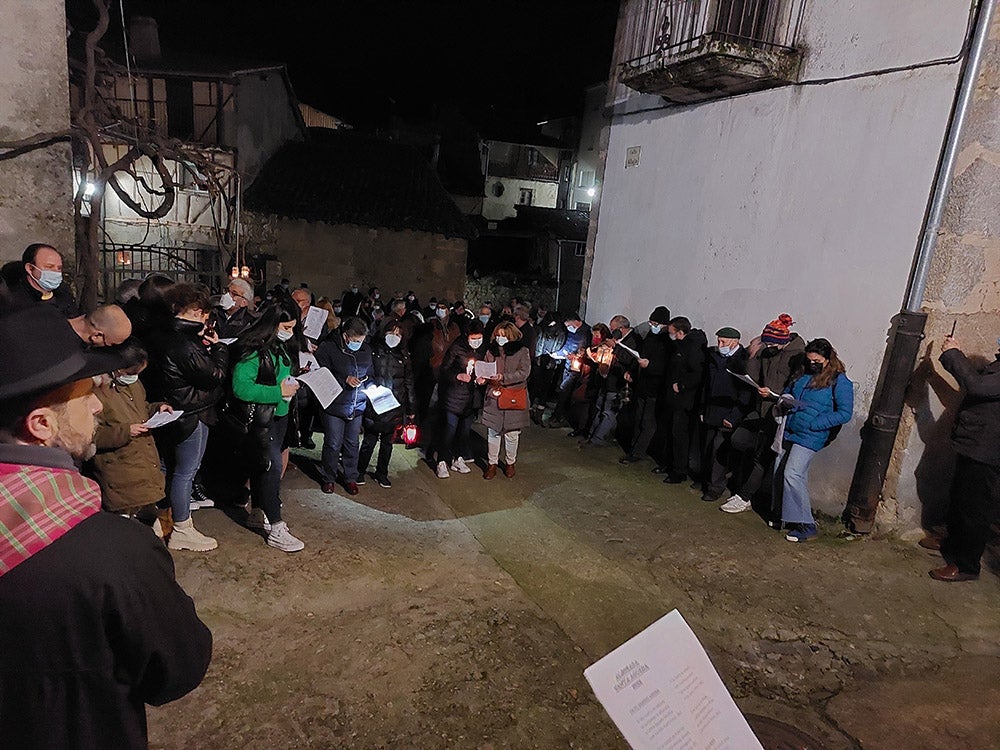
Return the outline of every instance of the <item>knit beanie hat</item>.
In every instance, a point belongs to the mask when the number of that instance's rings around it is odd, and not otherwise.
[[[728,326],[720,329],[716,332],[716,337],[731,339],[741,339],[741,332],[733,327]]]
[[[664,325],[668,324],[670,320],[670,312],[666,306],[657,306],[650,315],[648,320],[653,323]]]
[[[773,344],[782,345],[786,344],[790,341],[791,337],[790,327],[794,324],[792,317],[786,313],[782,313],[777,319],[772,321],[764,327],[761,338],[762,344]]]

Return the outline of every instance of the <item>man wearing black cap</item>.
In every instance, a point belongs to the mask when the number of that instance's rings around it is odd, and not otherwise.
[[[650,314],[648,321],[650,329],[640,348],[641,357],[637,362],[639,369],[635,390],[635,412],[631,443],[625,455],[620,459],[620,463],[627,464],[635,463],[644,459],[657,427],[657,399],[661,391],[672,342],[666,330],[671,319],[669,309],[662,305],[656,307]]]
[[[180,697],[200,684],[211,657],[211,634],[196,615],[193,603],[176,583],[170,555],[149,529],[129,519],[100,511],[101,497],[97,484],[79,474],[77,464],[94,455],[95,416],[101,409],[92,377],[116,367],[108,354],[85,351],[63,317],[51,308],[33,307],[0,317],[0,500],[0,730],[5,748],[146,748],[145,703],[159,705]]]

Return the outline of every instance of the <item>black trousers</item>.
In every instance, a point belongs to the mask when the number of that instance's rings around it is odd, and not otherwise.
[[[644,459],[657,428],[657,397],[653,395],[638,397],[635,402],[635,419],[632,432],[633,438],[629,452],[633,456]]]
[[[991,534],[990,526],[995,519],[1000,508],[1000,467],[989,465],[959,454],[957,460],[954,478],[952,483],[947,525],[948,535],[942,544],[941,552],[945,559],[959,568],[962,572],[976,574],[980,572],[981,558]]]
[[[669,465],[672,473],[678,475],[687,475],[691,470],[690,461],[692,429],[692,410],[681,407],[676,407],[669,410],[670,430],[671,458]]]
[[[364,428],[364,434],[359,453],[358,470],[360,476],[366,474],[377,443],[378,449],[375,476],[384,478],[388,476],[388,470],[393,448],[392,440],[396,427],[390,427],[381,431],[374,426],[370,428]]]

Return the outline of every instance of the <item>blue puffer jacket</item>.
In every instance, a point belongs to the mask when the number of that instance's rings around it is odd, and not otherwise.
[[[852,418],[854,398],[853,384],[846,375],[840,374],[832,386],[816,389],[807,387],[813,376],[804,375],[797,379],[786,392],[790,393],[796,399],[805,403],[805,406],[797,407],[789,414],[785,426],[784,439],[792,443],[797,444],[815,451],[822,449],[828,442],[832,428],[849,422]]]
[[[339,335],[334,335],[319,346],[315,353],[315,357],[320,366],[328,368],[343,388],[343,392],[324,410],[328,414],[346,419],[351,419],[362,414],[367,406],[367,398],[361,389],[371,384],[365,381],[360,387],[353,388],[347,384],[347,377],[352,376],[364,380],[372,374],[373,368],[372,350],[366,341],[357,352],[352,352],[343,345],[344,339]]]

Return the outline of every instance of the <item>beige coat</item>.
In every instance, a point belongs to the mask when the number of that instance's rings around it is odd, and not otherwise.
[[[528,349],[522,339],[499,347],[493,344],[485,355],[485,362],[497,362],[497,372],[502,375],[501,384],[507,387],[526,387],[531,367],[531,360]],[[492,394],[496,387],[491,382],[487,382],[484,407],[481,420],[484,425],[501,434],[526,428],[530,422],[528,409],[518,410],[499,410],[497,398]]]
[[[130,437],[130,425],[144,422],[159,409],[159,404],[149,405],[141,381],[128,386],[113,384],[100,386],[94,390],[103,406],[95,439],[98,451],[93,461],[93,475],[101,487],[105,509],[117,512],[131,512],[143,506],[158,502],[164,497],[164,476],[160,470],[160,459],[151,433],[136,437]]]

